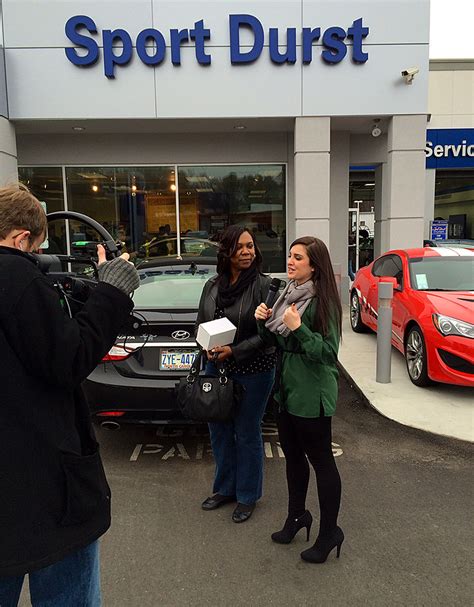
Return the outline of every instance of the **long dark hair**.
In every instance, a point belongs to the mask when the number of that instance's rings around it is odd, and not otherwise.
[[[328,334],[330,322],[335,322],[339,332],[339,338],[342,334],[342,308],[340,299],[337,288],[329,252],[324,242],[316,237],[306,236],[296,239],[290,246],[290,251],[293,246],[300,244],[304,246],[308,255],[311,267],[314,268],[312,279],[315,284],[317,291],[317,303],[313,320],[313,330],[318,332],[324,335]]]
[[[230,260],[236,253],[240,236],[246,232],[252,237],[255,253],[255,258],[252,265],[256,267],[260,274],[263,260],[261,252],[257,244],[255,236],[248,228],[236,225],[229,225],[221,236],[217,258],[217,273],[219,277],[225,274],[230,274]]]

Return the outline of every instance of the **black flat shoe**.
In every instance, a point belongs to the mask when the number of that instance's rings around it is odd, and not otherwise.
[[[230,496],[219,495],[218,493],[214,495],[207,498],[203,501],[201,506],[203,510],[213,510],[218,508],[227,503],[236,502],[236,495]]]
[[[255,507],[255,503],[250,505],[238,503],[232,515],[233,522],[237,523],[241,523],[247,521],[251,516]]]

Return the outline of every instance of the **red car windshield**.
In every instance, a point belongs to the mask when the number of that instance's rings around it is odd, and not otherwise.
[[[409,260],[410,276],[411,287],[415,290],[424,291],[474,291],[474,255],[467,257],[430,257],[416,258]]]

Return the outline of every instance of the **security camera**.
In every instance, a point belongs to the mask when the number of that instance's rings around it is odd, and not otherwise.
[[[406,69],[401,72],[402,77],[404,77],[406,84],[412,84],[414,78],[417,73],[419,73],[419,68],[415,67],[411,67]]]
[[[377,137],[381,135],[382,133],[382,131],[380,127],[379,128],[380,119],[374,119],[374,123],[371,131],[371,135],[374,137]]]

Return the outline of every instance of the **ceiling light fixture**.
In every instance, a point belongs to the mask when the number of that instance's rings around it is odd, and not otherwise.
[[[241,131],[246,129],[247,128],[246,126],[242,124],[237,124],[239,125],[234,125],[234,130],[239,130]]]
[[[80,132],[85,131],[85,127],[79,126],[73,126],[72,129],[73,131]]]

